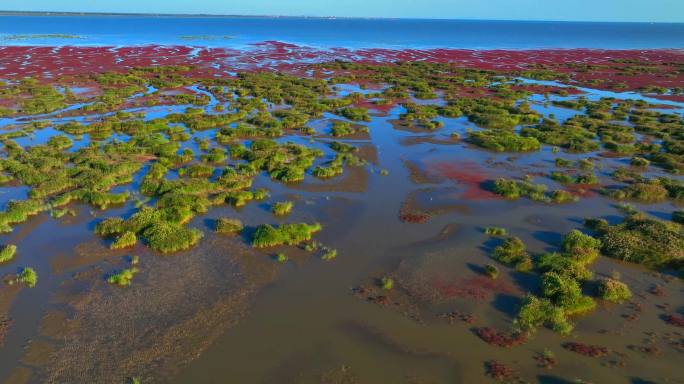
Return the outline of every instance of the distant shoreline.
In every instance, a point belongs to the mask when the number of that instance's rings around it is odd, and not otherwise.
[[[338,19],[345,20],[428,20],[451,21],[476,22],[494,22],[545,23],[576,23],[599,24],[684,24],[680,22],[660,22],[638,21],[593,21],[571,20],[516,20],[494,19],[460,19],[438,18],[402,18],[380,17],[360,17],[338,16],[276,15],[241,15],[219,14],[185,14],[163,13],[91,12],[42,11],[14,11],[0,10],[0,16],[40,16],[44,17],[57,16],[94,17],[166,17],[171,18],[175,17],[186,18],[233,18],[256,19],[309,19],[332,20]]]

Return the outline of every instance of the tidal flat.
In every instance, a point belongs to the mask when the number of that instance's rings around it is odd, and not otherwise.
[[[675,50],[463,50],[321,49],[268,41],[245,49],[174,46],[90,47],[3,46],[0,55],[0,380],[10,383],[75,382],[147,383],[164,382],[316,383],[578,382],[615,383],[681,382],[684,335],[684,52]]]

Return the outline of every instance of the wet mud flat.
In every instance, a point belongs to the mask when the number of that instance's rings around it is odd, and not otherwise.
[[[667,234],[668,244],[681,244],[682,177],[682,52],[673,51],[602,51],[324,50],[271,42],[240,50],[175,47],[2,47],[2,118],[2,246],[16,245],[16,252],[0,265],[4,277],[0,291],[0,376],[7,382],[216,382],[217,377],[248,383],[281,383],[603,382],[678,382],[684,343],[684,305],[681,250],[652,243],[640,233]],[[541,302],[556,316],[526,324],[520,313],[533,300]],[[633,253],[623,255],[611,244],[622,240]]]

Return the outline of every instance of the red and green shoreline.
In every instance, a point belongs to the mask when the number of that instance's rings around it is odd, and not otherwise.
[[[570,75],[577,85],[590,85],[594,88],[629,90],[638,90],[646,86],[655,86],[669,89],[684,84],[684,71],[672,76],[672,67],[684,61],[684,50],[672,49],[632,50],[563,49],[519,50],[412,49],[360,49],[354,50],[342,48],[320,49],[272,41],[266,41],[244,49],[179,46],[132,46],[110,47],[78,46],[0,46],[0,79],[12,79],[34,77],[48,81],[64,76],[114,71],[124,71],[134,67],[161,65],[192,65],[197,76],[224,76],[241,71],[270,70],[296,73],[304,70],[309,64],[337,60],[351,61],[365,63],[388,63],[400,61],[422,61],[454,64],[461,67],[509,72],[544,69]],[[652,68],[648,71],[624,76],[623,71],[646,64]],[[662,98],[681,100],[681,96],[669,95]]]

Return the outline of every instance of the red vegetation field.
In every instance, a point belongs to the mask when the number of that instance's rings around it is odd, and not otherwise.
[[[241,50],[228,48],[202,48],[183,46],[93,47],[62,46],[58,47],[28,46],[0,46],[0,78],[40,77],[47,80],[61,76],[128,69],[132,67],[158,65],[194,65],[198,75],[226,76],[235,71],[240,71],[277,69],[300,74],[306,65],[338,59],[367,63],[383,63],[401,61],[421,61],[451,63],[464,67],[506,71],[521,71],[535,69],[545,69],[570,75],[579,85],[596,80],[602,81],[594,87],[603,88],[620,84],[623,89],[636,89],[646,85],[672,88],[684,83],[684,73],[675,70],[672,64],[684,61],[684,52],[679,50],[591,50],[583,49],[561,50],[504,50],[414,49],[399,50],[385,49],[366,49],[354,50],[339,48],[326,50],[271,41],[253,45],[249,48]],[[622,71],[636,65],[653,67],[649,71],[623,76]],[[595,66],[588,70],[583,65]]]

